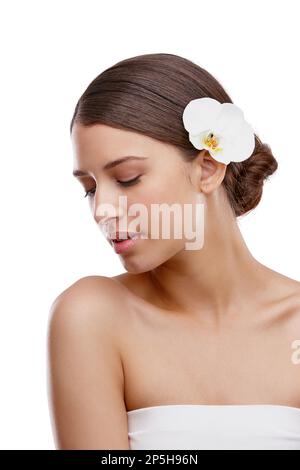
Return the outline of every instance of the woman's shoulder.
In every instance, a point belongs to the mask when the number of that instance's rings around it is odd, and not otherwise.
[[[297,281],[293,279],[291,279],[291,293],[289,298],[289,302],[291,315],[291,320],[292,328],[294,324],[297,330],[298,336],[300,336],[300,282]]]
[[[115,298],[112,294],[116,292],[119,288],[118,284],[115,282],[113,278],[101,275],[90,275],[81,278],[69,285],[56,297],[55,301],[80,301],[82,300],[90,302],[96,301],[99,296],[102,300],[102,301]]]
[[[122,307],[126,301],[126,288],[112,278],[100,275],[91,275],[80,278],[68,286],[62,291],[57,296],[53,301],[50,307],[50,321],[54,321],[54,317],[58,317],[67,321],[81,321],[85,322],[89,319],[93,319],[102,323],[107,322],[113,324],[118,312],[122,311]]]
[[[298,334],[300,334],[300,282],[294,279],[280,273],[274,271],[273,284],[273,292],[276,292],[276,296],[273,298],[278,305],[278,309],[279,315],[275,317],[279,320],[276,322],[280,327],[284,324],[290,328],[287,329],[297,330]]]
[[[55,432],[58,448],[65,449],[128,449],[126,425],[126,410],[124,400],[124,380],[120,339],[124,322],[116,321],[118,311],[120,312],[119,286],[111,279],[104,276],[87,276],[71,284],[58,295],[51,306],[48,330],[48,347],[49,393],[55,426]]]

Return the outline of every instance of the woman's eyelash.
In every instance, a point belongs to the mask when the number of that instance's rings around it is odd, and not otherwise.
[[[96,188],[92,188],[92,189],[86,191],[84,195],[84,197],[93,195]]]
[[[126,181],[121,181],[117,180],[117,183],[122,186],[129,186],[137,183],[138,182],[141,175],[138,175],[138,176],[130,180]]]
[[[119,185],[127,187],[138,183],[141,175],[139,175],[131,180],[125,181],[116,180]],[[96,188],[92,188],[92,189],[86,191],[84,197],[88,196],[92,196],[93,195]]]

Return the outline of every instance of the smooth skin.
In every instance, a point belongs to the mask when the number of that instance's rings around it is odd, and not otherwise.
[[[49,320],[49,394],[56,447],[60,449],[129,449],[126,411],[144,407],[171,404],[203,404],[212,405],[267,404],[283,405],[300,408],[300,365],[292,362],[292,342],[300,338],[300,283],[268,268],[254,258],[246,245],[221,185],[227,167],[212,159],[204,149],[191,164],[184,162],[177,148],[143,135],[99,124],[87,128],[75,123],[72,134],[74,153],[74,169],[85,174],[76,176],[89,196],[90,207],[96,222],[102,223],[96,212],[97,205],[106,202],[118,207],[118,197],[126,194],[129,204],[139,202],[150,208],[151,203],[194,203],[200,194],[205,204],[205,241],[201,250],[184,250],[185,239],[139,239],[133,248],[118,255],[127,272],[115,277],[88,276],[78,280],[59,295],[52,303]],[[105,171],[102,166],[118,158],[129,155],[146,156],[146,159],[126,161]],[[121,183],[140,176],[139,183],[124,188]]]

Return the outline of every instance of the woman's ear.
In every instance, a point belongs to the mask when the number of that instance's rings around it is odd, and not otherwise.
[[[197,157],[192,161],[192,171],[191,178],[197,190],[206,194],[211,193],[215,189],[220,186],[224,178],[226,171],[226,165],[215,160],[206,149],[202,149],[199,153]]]

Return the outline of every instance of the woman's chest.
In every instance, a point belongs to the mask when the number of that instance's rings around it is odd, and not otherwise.
[[[232,327],[215,328],[196,321],[186,321],[172,312],[162,316],[155,308],[152,313],[140,311],[131,316],[122,335],[121,344],[125,381],[125,398],[127,410],[156,405],[185,403],[202,404],[231,404],[272,403],[300,407],[300,365],[295,364],[292,359],[293,353],[292,345],[295,333],[286,328],[281,330],[277,328],[269,329],[251,327],[245,323],[236,322]]]

